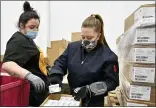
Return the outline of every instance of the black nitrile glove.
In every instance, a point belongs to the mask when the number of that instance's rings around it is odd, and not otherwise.
[[[62,75],[58,74],[53,74],[49,76],[48,81],[48,85],[55,84],[59,84],[60,87],[62,87],[62,82],[61,78],[62,80]]]
[[[95,82],[93,83],[92,84],[81,87],[79,87],[74,90],[74,94],[72,95],[74,95],[74,99],[78,101],[81,99],[85,99],[83,98],[87,97],[88,94],[90,99],[92,96],[96,96],[101,95],[105,93],[106,93],[107,89],[107,86],[105,82]]]
[[[76,88],[74,91],[74,95],[73,93],[74,97],[74,99],[77,101],[81,100],[79,99],[84,99],[87,95],[89,93],[89,89],[88,86],[84,86],[80,88]]]

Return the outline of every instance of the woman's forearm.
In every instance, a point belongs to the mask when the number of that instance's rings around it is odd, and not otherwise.
[[[29,72],[29,71],[21,67],[16,63],[12,61],[7,62],[3,63],[2,68],[4,70],[10,75],[13,76],[23,79],[25,79],[25,77]]]

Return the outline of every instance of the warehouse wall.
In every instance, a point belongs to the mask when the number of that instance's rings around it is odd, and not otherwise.
[[[124,29],[124,19],[139,7],[140,5],[150,3],[156,3],[153,1],[77,1],[73,2],[69,1],[53,1],[50,3],[50,7],[51,19],[52,19],[50,23],[51,27],[51,40],[57,40],[62,38],[62,37],[68,40],[71,40],[71,32],[77,32],[81,30],[81,25],[84,19],[90,15],[90,14],[97,13],[101,15],[104,21],[104,29],[106,38],[108,42],[108,43],[113,51],[116,52],[116,38],[122,34]]]
[[[105,26],[104,25],[105,35],[107,40],[112,50],[116,52],[116,45],[115,41],[118,36],[123,33],[123,31],[124,19],[140,6],[141,4],[154,3],[154,1],[101,1],[40,1],[34,2],[36,1],[30,1],[31,5],[37,10],[41,17],[41,22],[39,34],[37,38],[36,40],[35,38],[36,43],[43,49],[45,56],[46,54],[46,49],[50,42],[50,40],[58,40],[64,38],[68,40],[71,40],[71,32],[77,32],[81,30],[81,25],[84,19],[93,13],[97,13],[101,15],[103,18]],[[13,33],[19,29],[16,28],[17,22],[19,17],[22,12],[22,8],[24,1],[2,1],[1,4],[1,54],[4,54],[6,43]]]

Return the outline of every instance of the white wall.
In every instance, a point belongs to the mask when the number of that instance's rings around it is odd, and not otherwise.
[[[64,38],[68,40],[71,40],[71,32],[77,32],[81,30],[81,25],[84,19],[93,13],[96,13],[101,15],[104,21],[104,29],[106,38],[112,50],[116,52],[116,44],[115,42],[117,37],[123,33],[124,27],[124,19],[138,8],[140,5],[150,3],[156,3],[153,1],[36,1],[30,1],[31,6],[35,9],[37,10],[41,17],[41,22],[39,34],[36,40],[35,40],[39,46],[43,49],[45,56],[46,54],[46,48],[50,41],[51,40],[58,40]],[[4,54],[6,43],[11,36],[15,31],[17,31],[16,25],[19,17],[22,12],[23,6],[24,1],[2,1],[1,4],[1,54]]]
[[[81,31],[81,25],[84,19],[94,13],[100,14],[103,18],[104,22],[104,29],[106,37],[107,40],[109,44],[112,43],[114,43],[110,45],[112,49],[115,49],[115,41],[117,35],[118,37],[121,33],[123,29],[121,25],[123,25],[123,20],[120,20],[121,17],[116,17],[114,14],[115,10],[116,11],[120,12],[121,15],[123,15],[123,2],[117,1],[119,2],[112,1],[114,2],[102,1],[77,1],[73,2],[69,1],[51,1],[51,13],[52,17],[51,26],[51,40],[57,40],[62,38],[62,37],[68,40],[71,40],[71,32],[76,32]],[[118,5],[119,7],[117,8],[113,8],[111,7],[115,7]],[[121,6],[119,6],[120,4]],[[120,26],[117,26],[118,25]]]
[[[51,1],[50,4],[51,21],[50,23],[51,27],[51,31],[50,36],[51,36],[51,40],[57,40],[63,38],[68,39],[66,40],[71,40],[71,32],[77,32],[81,30],[81,25],[84,19],[90,15],[94,13],[100,14],[102,17],[104,21],[104,29],[106,38],[112,50],[116,52],[116,38],[122,34],[124,30],[124,19],[136,10],[140,5],[150,3],[156,3],[153,1]]]
[[[14,32],[18,31],[17,25],[19,17],[23,11],[23,5],[24,1],[1,1],[1,55],[4,54],[7,42]],[[40,1],[34,2],[36,1],[30,1],[31,6],[37,11],[41,18],[40,29],[38,36],[35,40],[35,41],[39,47],[40,46],[43,50],[45,55],[46,55],[47,39],[49,36],[49,1]]]

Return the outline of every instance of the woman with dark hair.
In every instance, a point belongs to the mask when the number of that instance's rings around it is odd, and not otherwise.
[[[30,83],[30,89],[29,102],[29,106],[41,106],[39,105],[43,102],[47,95],[47,90],[45,86],[46,86],[47,78],[47,69],[46,71],[47,64],[45,63],[43,53],[39,47],[34,43],[33,39],[35,39],[37,35],[40,22],[40,18],[36,11],[30,6],[29,2],[25,2],[23,6],[24,10],[24,11],[20,16],[18,24],[19,30],[20,31],[15,32],[12,36],[7,43],[5,54],[4,56],[2,68],[12,76],[15,76],[19,78],[28,80]]]
[[[96,106],[100,107],[104,106],[104,96],[106,96],[108,92],[109,91],[114,90],[119,84],[119,77],[118,75],[119,71],[118,62],[118,58],[114,52],[112,52],[107,43],[104,34],[103,25],[104,27],[103,21],[100,15],[92,15],[87,18],[86,18],[82,24],[81,29],[81,41],[73,42],[69,44],[67,48],[64,52],[54,63],[54,65],[51,69],[49,82],[51,82],[51,84],[59,84],[61,85],[63,77],[67,72],[67,68],[69,73],[68,76],[68,80],[72,96],[73,95],[76,101],[82,99],[82,106],[87,106],[91,107]]]

